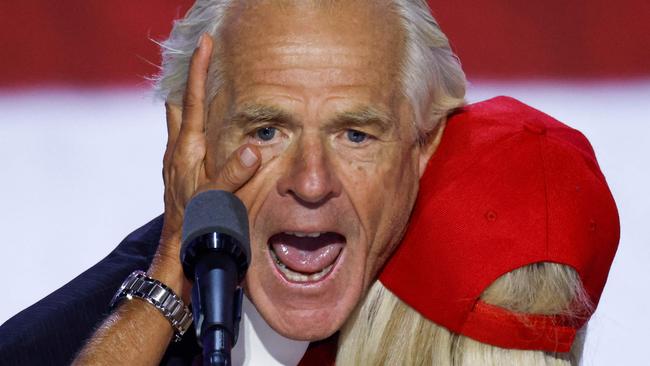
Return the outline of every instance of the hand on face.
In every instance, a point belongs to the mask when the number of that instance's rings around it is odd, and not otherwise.
[[[164,198],[165,208],[163,234],[153,263],[149,270],[149,274],[170,286],[186,300],[189,300],[189,283],[184,279],[179,259],[181,230],[185,206],[194,195],[205,190],[216,189],[235,192],[248,181],[260,166],[260,153],[257,147],[247,144],[241,146],[233,152],[219,170],[206,169],[205,162],[206,149],[205,124],[205,98],[206,80],[214,42],[209,35],[203,35],[190,61],[186,91],[183,101],[183,108],[170,104],[166,104],[167,118],[168,140],[163,162],[163,175],[165,186]]]
[[[400,89],[399,70],[402,35],[396,21],[379,6],[368,11],[355,2],[345,3],[350,7],[330,14],[317,8],[287,9],[265,2],[252,6],[222,30],[220,54],[224,83],[206,111],[204,104],[206,77],[213,41],[205,36],[192,58],[183,108],[167,105],[169,140],[164,161],[165,195],[165,222],[161,243],[149,273],[187,296],[190,286],[184,279],[179,260],[180,234],[185,204],[198,191],[214,187],[236,192],[249,210],[252,260],[245,282],[247,294],[268,323],[282,335],[295,339],[321,339],[335,332],[349,316],[400,239],[416,196],[419,171],[433,151],[420,148],[415,141],[410,109]],[[250,164],[240,158],[248,151],[257,159]],[[357,15],[369,13],[361,20]]]

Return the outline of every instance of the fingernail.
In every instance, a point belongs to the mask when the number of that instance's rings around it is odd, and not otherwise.
[[[205,37],[205,33],[202,33],[198,40],[197,45],[196,47],[199,48],[202,46],[204,37]]]
[[[246,147],[240,154],[240,160],[242,164],[246,167],[251,167],[256,163],[258,159],[256,155],[253,152],[250,147]]]

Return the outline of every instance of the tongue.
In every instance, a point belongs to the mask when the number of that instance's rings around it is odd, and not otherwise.
[[[299,237],[287,234],[277,234],[270,238],[270,243],[275,253],[280,261],[291,270],[302,273],[307,274],[317,273],[333,263],[335,261],[343,247],[345,239],[341,235],[334,233],[325,233],[316,238],[304,237]]]

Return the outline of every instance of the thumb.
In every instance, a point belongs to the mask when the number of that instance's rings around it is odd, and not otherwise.
[[[212,180],[198,190],[201,191],[212,189],[217,189],[230,192],[234,192],[246,183],[255,173],[258,169],[261,163],[261,154],[258,148],[252,145],[247,144],[239,148],[232,153],[225,164],[217,174],[216,179]]]

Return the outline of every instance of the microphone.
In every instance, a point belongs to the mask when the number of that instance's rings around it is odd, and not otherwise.
[[[239,285],[243,279],[250,262],[250,247],[247,211],[244,205],[234,194],[217,189],[200,193],[190,200],[186,208],[182,230],[182,245],[180,254],[185,276],[194,283],[192,290],[192,309],[198,343],[203,349],[203,366],[219,365],[224,366],[231,365],[231,349],[236,344],[241,314],[243,291]]]

